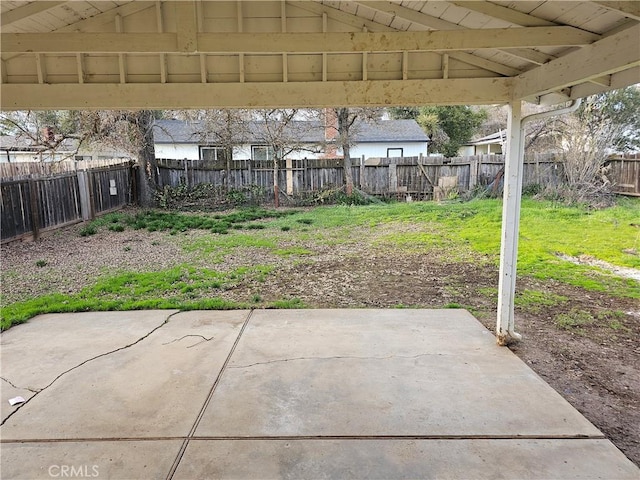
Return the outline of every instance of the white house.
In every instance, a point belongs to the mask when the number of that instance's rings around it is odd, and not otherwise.
[[[361,122],[353,128],[355,143],[350,152],[351,158],[390,157],[403,157],[427,155],[428,137],[414,120],[384,120],[377,122]],[[154,127],[155,158],[164,159],[186,159],[190,160],[209,159],[221,160],[226,155],[225,150],[217,139],[199,122],[187,122],[180,120],[157,120]],[[335,135],[335,127],[326,128],[323,122],[317,121],[296,121],[289,124],[285,130],[284,136],[296,139],[296,146],[284,154],[286,159],[340,157],[341,152],[331,148],[331,140]],[[264,123],[257,121],[249,121],[245,126],[247,131],[239,146],[233,148],[232,159],[239,160],[269,160],[273,158],[274,148],[269,142]]]
[[[127,159],[131,158],[126,152],[120,151],[109,146],[96,143],[78,146],[78,140],[67,138],[58,143],[50,142],[56,147],[50,148],[46,142],[38,142],[23,136],[0,136],[0,163],[43,162],[77,161],[121,159]]]
[[[504,150],[504,146],[506,145],[506,131],[500,131],[466,143],[461,146],[458,151],[458,156],[488,155],[493,154],[502,154]]]

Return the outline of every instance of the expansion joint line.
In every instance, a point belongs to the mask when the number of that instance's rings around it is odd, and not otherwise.
[[[196,429],[199,425],[221,379],[247,326],[253,314],[254,309],[251,309],[246,318],[232,346],[209,392],[205,401],[198,414],[194,423],[187,436],[184,440],[167,476],[167,480],[172,480],[175,473],[182,459],[190,440],[194,437]]]
[[[180,313],[180,310],[167,316],[164,321],[146,334],[135,341],[131,343],[113,350],[97,355],[78,364],[61,373],[57,376],[47,385],[34,393],[35,394],[21,404],[0,423],[0,426],[4,425],[9,419],[38,395],[50,387],[61,378],[72,371],[86,364],[98,359],[129,348],[143,341],[159,329],[166,325],[174,315]]]

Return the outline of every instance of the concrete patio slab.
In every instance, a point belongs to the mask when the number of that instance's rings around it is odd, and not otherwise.
[[[136,312],[102,312],[80,313],[69,315],[42,315],[2,333],[0,340],[0,359],[2,366],[2,384],[0,412],[3,420],[18,407],[9,406],[8,399],[19,395],[28,400],[35,392],[48,386],[57,376],[87,360],[129,345],[163,324],[177,310],[151,310]]]
[[[222,440],[218,441],[196,440],[191,441],[173,479],[253,479],[257,480],[278,479],[453,479],[493,480],[498,479],[561,479],[565,480],[604,479],[638,479],[638,469],[608,441],[595,439],[581,440],[434,440],[404,439],[290,440]]]
[[[22,443],[2,443],[2,463],[1,472],[4,479],[23,479],[27,480],[59,478],[85,478],[130,480],[135,479],[154,479],[165,478],[182,444],[182,440],[155,440],[151,441],[113,441]]]
[[[272,310],[268,311],[146,312],[44,316],[2,334],[2,343],[11,346],[0,367],[2,376],[49,383],[1,423],[2,478],[49,478],[79,473],[96,478],[493,478],[640,479],[640,470],[595,428],[510,351],[496,346],[494,336],[464,310]],[[18,392],[21,385],[2,382],[3,395]],[[55,355],[65,365],[57,367],[47,356]],[[62,328],[66,343],[54,334]],[[115,331],[110,341],[98,337]],[[30,352],[24,361],[17,353]]]
[[[206,312],[186,312],[173,315],[167,323],[139,343],[97,358],[67,373],[8,419],[0,430],[3,439],[53,439],[187,436],[249,312],[244,310],[212,313]],[[76,343],[72,343],[71,348],[82,348]]]
[[[268,312],[255,312],[196,431],[196,436],[299,436],[456,435],[483,436],[599,436],[600,432],[510,351],[496,345],[494,337],[465,310],[406,311],[401,314],[380,310],[334,311],[313,310],[301,315],[290,311],[275,315]],[[242,408],[237,407],[237,398],[244,400]]]

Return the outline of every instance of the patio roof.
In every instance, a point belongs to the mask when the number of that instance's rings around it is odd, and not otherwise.
[[[1,105],[3,109],[49,109],[289,107],[506,103],[521,99],[544,103],[555,103],[640,82],[640,7],[638,2],[589,1],[492,1],[258,1],[97,1],[2,1],[1,6]]]

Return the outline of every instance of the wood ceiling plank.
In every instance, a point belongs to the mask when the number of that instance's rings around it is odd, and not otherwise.
[[[67,2],[63,1],[47,1],[45,2],[31,2],[27,4],[11,10],[3,12],[0,18],[0,23],[3,28],[31,16],[41,13],[56,7]]]
[[[488,2],[470,1],[451,1],[449,2],[469,10],[484,14],[491,17],[508,22],[514,25],[533,27],[534,26],[551,26],[556,25],[555,23],[509,8]]]
[[[620,13],[627,17],[640,21],[640,2],[636,1],[595,1],[594,3],[613,11]]]

